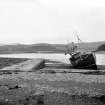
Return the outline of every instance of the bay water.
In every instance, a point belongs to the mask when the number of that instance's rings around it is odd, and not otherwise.
[[[48,59],[54,60],[69,64],[70,63],[69,58],[70,57],[64,54],[52,53],[22,53],[20,54],[0,54],[0,57],[4,57],[15,58],[35,58]],[[96,64],[99,65],[105,65],[105,54],[96,54]]]

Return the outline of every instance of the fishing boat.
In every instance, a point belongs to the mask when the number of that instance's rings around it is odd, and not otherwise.
[[[77,50],[78,48],[79,47],[72,42],[72,44],[71,48],[68,48],[68,46],[66,46],[67,50],[68,51],[64,54],[69,54],[70,56],[70,58],[69,58],[72,68],[81,69],[92,69],[97,70],[96,59],[95,53],[91,51],[79,51]],[[78,36],[78,40],[81,40],[79,38]]]

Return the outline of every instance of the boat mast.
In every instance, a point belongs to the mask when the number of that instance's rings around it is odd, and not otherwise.
[[[79,35],[77,31],[76,31],[72,33],[74,34],[74,35],[77,39],[77,48],[80,49],[80,43],[84,42],[79,38]]]
[[[65,54],[67,54],[67,53],[71,55],[77,50],[77,48],[79,45],[78,46],[74,44],[76,43],[72,42],[71,45],[71,47],[69,47],[68,42],[66,46],[65,44],[66,49],[67,49]],[[82,42],[82,41],[79,37],[76,31],[75,34],[73,31],[73,34],[77,37],[78,41],[78,44]]]

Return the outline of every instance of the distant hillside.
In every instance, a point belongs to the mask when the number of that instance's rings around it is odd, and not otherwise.
[[[103,44],[99,46],[96,51],[105,51],[105,44]]]
[[[44,43],[41,43],[37,44],[33,44],[27,45],[21,44],[7,45],[1,45],[0,48],[0,53],[2,54],[6,53],[4,54],[11,53],[39,53],[37,52],[44,53],[48,52],[51,53],[63,53],[67,50],[65,46],[67,45],[63,44],[50,44]],[[91,51],[103,51],[105,48],[105,41],[101,41],[103,42],[95,42],[83,43],[77,44],[79,50],[83,50],[88,51],[86,50]],[[69,43],[68,45],[69,49],[71,47],[71,43]],[[102,45],[104,47],[99,47]]]
[[[56,53],[64,51],[61,49],[56,48],[54,45],[41,43],[39,44],[34,44],[30,46],[29,50],[32,51],[33,50],[37,52],[55,52]]]
[[[79,49],[82,50],[83,50],[83,49],[87,51],[87,50],[90,51],[97,51],[98,47],[104,44],[105,44],[105,41],[102,41],[98,42],[93,42],[85,43],[81,43]]]
[[[48,52],[51,53],[49,52],[55,53],[53,52],[58,53],[62,52],[62,50],[60,49],[58,49],[52,45],[48,44],[46,44],[42,43],[44,44],[39,44],[25,45],[21,44],[13,45],[6,45],[0,46],[0,51],[1,55],[3,53],[32,53],[45,52],[43,53]]]
[[[99,42],[85,42],[78,44],[76,42],[77,47],[78,45],[78,50],[92,51],[97,51],[98,47],[104,44],[105,44],[105,41],[101,41]],[[65,45],[61,44],[54,44],[54,46],[58,49],[62,49],[60,50],[66,51],[66,49]],[[70,42],[68,45],[69,49],[72,45]]]

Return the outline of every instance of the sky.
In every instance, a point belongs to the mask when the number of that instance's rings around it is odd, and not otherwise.
[[[0,0],[0,43],[8,44],[13,43],[31,44],[36,43],[66,43],[74,41],[75,42],[77,41],[76,34],[78,34],[81,40],[85,42],[104,41],[105,41],[105,0]]]

